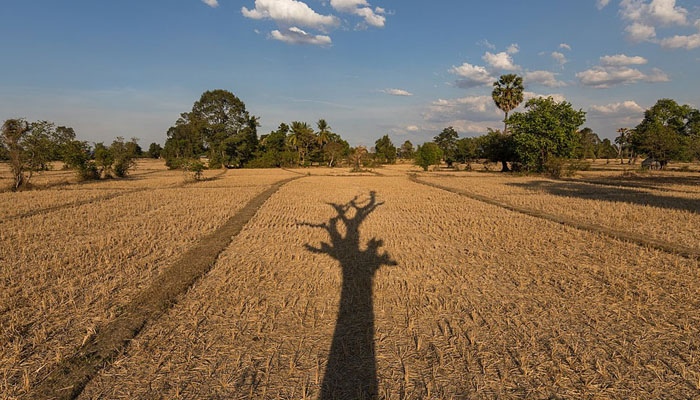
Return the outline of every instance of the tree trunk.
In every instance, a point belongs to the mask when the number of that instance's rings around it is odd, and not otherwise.
[[[504,129],[503,133],[506,134],[507,134],[508,130],[507,125],[508,113],[506,110],[505,114],[504,125]]]
[[[510,172],[510,170],[508,166],[507,161],[502,160],[501,162],[502,164],[502,168],[501,172]]]

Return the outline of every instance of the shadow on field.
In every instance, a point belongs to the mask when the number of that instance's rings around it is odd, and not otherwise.
[[[509,183],[510,186],[532,190],[541,190],[553,195],[565,197],[573,197],[585,199],[614,202],[624,202],[633,204],[644,205],[668,209],[672,209],[692,212],[696,213],[700,212],[700,200],[667,195],[656,195],[645,191],[628,188],[618,187],[603,187],[586,184],[566,182],[534,181],[526,183]]]
[[[360,226],[370,213],[383,204],[376,201],[376,192],[371,192],[368,202],[358,204],[358,197],[345,204],[330,204],[338,214],[326,223],[320,224],[305,223],[302,225],[325,229],[330,236],[330,243],[323,242],[319,248],[307,244],[306,249],[312,252],[331,256],[341,264],[343,279],[340,304],[336,325],[329,356],[322,384],[320,399],[351,399],[376,398],[378,394],[378,385],[374,339],[374,319],[372,295],[373,278],[376,271],[384,265],[397,265],[386,252],[380,254],[379,249],[384,242],[375,238],[368,241],[366,250],[360,250]],[[344,226],[346,231],[344,237],[341,232]]]

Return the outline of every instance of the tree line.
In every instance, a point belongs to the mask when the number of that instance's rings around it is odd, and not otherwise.
[[[74,169],[81,180],[105,179],[112,177],[126,177],[133,166],[136,157],[148,156],[156,158],[160,157],[160,146],[154,142],[149,148],[148,152],[144,153],[138,143],[138,138],[132,138],[129,142],[118,136],[109,146],[101,142],[92,144],[76,139],[76,132],[72,127],[58,126],[49,121],[28,122],[24,119],[9,119],[4,122],[0,131],[0,160],[8,160],[12,177],[12,189],[17,190],[29,185],[35,172],[51,170],[51,162],[62,161],[65,169]]]
[[[444,128],[432,141],[415,147],[409,140],[397,148],[386,134],[370,149],[363,146],[352,147],[322,118],[313,126],[305,122],[281,123],[277,129],[258,137],[259,117],[249,114],[244,103],[231,92],[224,90],[206,91],[194,104],[191,111],[183,113],[168,131],[164,148],[153,142],[144,153],[135,137],[126,142],[121,136],[108,145],[78,141],[74,129],[46,121],[28,122],[23,119],[11,119],[4,122],[0,136],[0,159],[9,160],[15,190],[28,184],[34,172],[50,169],[51,161],[63,161],[66,168],[75,169],[80,179],[99,179],[127,176],[137,157],[164,158],[169,168],[192,170],[198,177],[203,168],[266,168],[321,165],[332,167],[343,164],[358,170],[377,164],[390,164],[399,159],[411,159],[425,169],[444,162],[449,166],[462,164],[469,168],[477,160],[500,163],[502,171],[528,171],[561,174],[564,166],[576,167],[572,160],[601,158],[626,160],[633,165],[639,157],[648,157],[654,167],[663,168],[672,160],[689,161],[700,158],[700,111],[688,105],[681,105],[670,99],[661,99],[644,114],[643,121],[634,128],[620,128],[614,142],[601,138],[589,128],[581,128],[586,120],[586,113],[566,101],[558,102],[551,97],[531,99],[524,103],[524,111],[514,112],[524,101],[523,78],[514,74],[500,76],[493,85],[492,98],[495,104],[504,114],[503,131],[490,129],[482,136],[461,138],[453,127]]]

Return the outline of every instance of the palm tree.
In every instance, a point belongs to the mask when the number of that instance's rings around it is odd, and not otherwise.
[[[508,114],[522,103],[524,98],[523,95],[524,89],[522,77],[514,74],[507,74],[500,77],[498,81],[493,84],[494,88],[492,95],[495,105],[505,113],[504,124],[504,134],[507,134],[507,124]]]
[[[330,137],[332,133],[331,130],[332,129],[325,119],[320,119],[317,124],[318,130],[317,140],[320,147],[323,147],[326,143],[330,142]]]
[[[295,121],[291,125],[291,132],[288,140],[291,147],[297,150],[298,156],[299,164],[303,166],[305,154],[308,150],[308,147],[310,143],[310,139],[314,133],[312,128],[307,123]]]

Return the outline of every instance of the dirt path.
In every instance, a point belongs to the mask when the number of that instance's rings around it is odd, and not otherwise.
[[[285,184],[300,177],[280,181],[248,202],[248,204],[216,231],[205,237],[197,244],[183,255],[177,262],[154,281],[151,286],[138,295],[125,307],[124,312],[98,331],[95,336],[86,342],[75,355],[62,361],[34,391],[26,397],[33,399],[71,399],[77,397],[86,385],[98,371],[108,365],[141,330],[147,322],[157,319],[195,282],[209,271],[216,261],[219,255],[231,242],[269,197]]]
[[[512,211],[562,224],[578,229],[606,235],[616,239],[654,248],[660,250],[671,253],[694,259],[700,259],[700,251],[688,247],[647,237],[642,235],[629,232],[616,230],[598,225],[585,223],[569,218],[550,214],[533,209],[511,205],[488,197],[458,189],[445,186],[434,183],[423,181],[415,175],[409,175],[409,179],[413,182],[447,191],[453,193]]]

